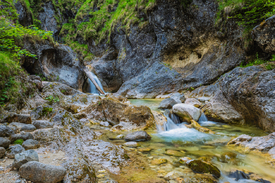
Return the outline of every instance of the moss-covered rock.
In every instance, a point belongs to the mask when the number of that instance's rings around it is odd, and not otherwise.
[[[217,167],[209,163],[199,160],[194,160],[189,162],[188,161],[187,166],[196,173],[209,173],[213,175],[214,177],[219,178],[221,176],[220,171]]]

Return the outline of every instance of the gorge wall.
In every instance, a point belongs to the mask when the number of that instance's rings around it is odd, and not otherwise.
[[[129,22],[124,25],[122,20],[113,18],[114,14],[118,11],[123,1],[115,1],[107,6],[107,17],[96,30],[90,29],[89,25],[97,18],[94,12],[103,12],[107,2],[103,1],[91,1],[74,3],[69,1],[57,5],[50,1],[39,3],[40,8],[33,9],[33,14],[40,22],[41,29],[53,31],[54,38],[71,46],[92,69],[101,81],[105,90],[111,92],[117,92],[129,98],[153,98],[160,94],[182,90],[212,83],[220,76],[241,63],[245,58],[246,54],[243,48],[242,30],[232,19],[216,21],[216,14],[218,6],[217,2],[213,0],[207,1],[202,0],[186,1],[172,1],[158,0],[153,3],[145,1],[138,2],[133,8],[128,7],[130,12],[132,8],[133,17],[129,16],[123,21]],[[111,21],[111,28],[104,33],[104,29],[108,29],[107,24]],[[31,7],[38,7],[34,3]],[[74,35],[68,38],[69,33]],[[96,37],[91,33],[95,31]]]

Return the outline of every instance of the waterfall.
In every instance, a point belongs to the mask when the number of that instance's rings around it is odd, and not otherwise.
[[[100,94],[100,93],[97,89],[93,83],[90,79],[88,79],[89,83],[89,85],[88,92],[91,93],[96,94]],[[93,78],[101,89],[103,89],[101,90],[105,92],[104,93],[106,92],[104,91],[101,83],[97,77],[94,73],[90,72]]]

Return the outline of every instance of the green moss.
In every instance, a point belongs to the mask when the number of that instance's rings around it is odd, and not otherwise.
[[[22,145],[24,141],[23,139],[18,139],[14,141],[13,144],[17,144]]]

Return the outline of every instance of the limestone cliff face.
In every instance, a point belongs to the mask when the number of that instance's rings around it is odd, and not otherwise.
[[[102,83],[105,91],[110,92],[116,92],[129,98],[153,98],[160,94],[169,93],[210,84],[217,80],[220,76],[236,67],[247,57],[248,51],[252,51],[244,48],[244,41],[242,37],[243,30],[231,19],[216,21],[216,15],[218,6],[216,0],[194,0],[188,1],[188,4],[183,5],[181,0],[156,0],[155,4],[145,11],[141,11],[146,8],[142,6],[136,6],[137,16],[141,22],[131,24],[128,31],[120,27],[122,23],[116,22],[111,25],[112,29],[108,37],[98,42],[95,38],[84,39],[83,36],[76,33],[73,39],[80,44],[85,45],[89,52],[95,56],[92,60],[84,60],[92,69]],[[37,14],[37,18],[41,21],[41,27],[46,30],[52,30],[56,41],[63,41],[65,34],[70,34],[71,30],[60,33],[66,24],[72,20],[78,25],[84,25],[89,24],[89,19],[94,18],[89,13],[99,11],[102,6],[102,2],[93,1],[92,5],[84,6],[87,12],[80,16],[83,10],[80,6],[73,5],[71,10],[66,4],[56,6],[50,1],[42,3],[41,8]],[[273,22],[268,20],[263,31],[260,27],[255,30],[254,37],[255,41],[259,43],[257,49],[261,49],[269,48],[260,40],[261,34],[265,36],[264,31],[272,32],[268,27]],[[109,12],[114,12],[118,7],[118,1],[117,3],[107,8]],[[90,30],[100,32],[100,27],[99,30]]]
[[[179,1],[157,1],[156,5],[146,16],[149,22],[141,28],[133,25],[129,34],[119,31],[112,32],[110,46],[112,46],[112,51],[110,51],[98,59],[91,61],[91,64],[95,72],[103,82],[106,90],[110,89],[114,91],[118,89],[118,93],[130,98],[153,98],[158,95],[169,92],[173,92],[188,88],[212,83],[222,74],[232,69],[242,61],[245,55],[240,38],[241,30],[235,23],[229,21],[226,27],[227,31],[215,27],[215,18],[217,9],[217,5],[215,1],[202,1],[198,0],[192,2],[188,8],[184,8]],[[90,46],[90,51],[95,51],[94,47]],[[97,48],[105,48],[102,44]],[[115,77],[116,83],[112,82]],[[114,56],[109,57],[110,54]]]

